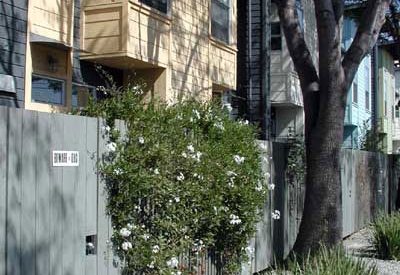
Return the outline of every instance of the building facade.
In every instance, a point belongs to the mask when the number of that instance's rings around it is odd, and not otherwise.
[[[236,17],[237,9],[235,0],[178,0],[174,1],[132,0],[34,0],[26,1],[0,0],[3,9],[2,14],[8,14],[7,21],[2,23],[5,31],[1,32],[2,37],[9,48],[1,47],[13,56],[8,59],[18,61],[16,70],[6,60],[1,60],[0,89],[3,103],[34,110],[63,112],[85,104],[90,94],[95,93],[96,87],[108,84],[107,80],[95,70],[99,65],[112,76],[118,85],[127,86],[133,81],[140,80],[146,82],[146,91],[149,95],[171,102],[186,98],[195,98],[201,100],[209,100],[223,91],[236,89],[237,24]],[[15,24],[15,33],[6,31],[10,29],[7,24]],[[12,35],[18,35],[18,45]]]
[[[375,95],[375,93],[372,88],[372,82],[371,77],[373,73],[372,66],[372,59],[371,55],[367,55],[362,61],[355,76],[352,84],[348,92],[344,124],[344,137],[343,146],[346,148],[357,149],[361,146],[360,141],[367,132],[371,130],[374,122],[372,114],[374,109],[373,107],[372,100]],[[353,19],[346,17],[343,24],[343,45],[344,51],[347,51],[352,42],[357,30],[357,24]]]
[[[280,141],[286,141],[288,137],[302,137],[304,133],[304,112],[301,88],[298,76],[296,72],[288,50],[279,19],[276,6],[272,4],[271,15],[271,63],[270,67],[271,71],[270,77],[271,77],[270,95],[271,105],[271,136],[273,140]],[[318,67],[318,50],[317,43],[316,24],[313,6],[313,1],[306,0],[296,1],[298,17],[303,30],[306,42],[313,57],[314,63]]]

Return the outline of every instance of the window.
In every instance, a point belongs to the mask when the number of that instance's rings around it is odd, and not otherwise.
[[[280,50],[282,49],[282,45],[281,30],[280,22],[273,22],[275,23],[271,23],[271,50]]]
[[[74,108],[83,107],[88,103],[90,95],[94,96],[95,98],[96,94],[96,91],[94,87],[91,87],[74,84],[72,87],[72,107]]]
[[[366,110],[370,110],[370,95],[369,90],[366,90],[365,93],[365,108]]]
[[[65,81],[63,80],[45,77],[37,75],[32,75],[32,89],[31,98],[32,102],[37,102],[50,104],[65,105]]]
[[[301,29],[304,30],[304,17],[303,12],[302,1],[300,0],[296,0],[296,4],[297,14],[300,26]]]
[[[230,0],[212,0],[211,7],[211,36],[229,45],[230,29]]]
[[[355,81],[353,84],[353,103],[358,103],[358,85]]]
[[[168,4],[169,0],[139,0],[140,2],[145,4],[152,8],[153,8],[163,13],[168,13],[169,6]]]
[[[366,110],[370,110],[370,88],[369,71],[369,66],[366,65],[364,68],[365,70],[365,83],[366,87],[365,94],[365,108]]]

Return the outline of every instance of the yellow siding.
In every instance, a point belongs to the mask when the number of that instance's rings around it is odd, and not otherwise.
[[[118,1],[106,0],[99,1],[91,0],[85,0],[82,11],[82,37],[84,37],[82,58],[95,61],[123,69],[146,70],[150,68],[154,70],[166,69],[162,76],[162,81],[158,79],[157,89],[164,99],[174,101],[178,98],[186,97],[195,97],[202,100],[211,98],[213,85],[225,89],[236,89],[236,1],[232,1],[231,17],[233,21],[231,27],[232,36],[230,46],[210,39],[210,1],[202,0],[177,0],[171,1],[170,14],[163,14],[141,3],[137,0],[122,0]],[[142,71],[139,75],[145,76],[149,75],[148,71]]]
[[[96,55],[104,54],[121,52],[123,47],[122,42],[122,28],[121,30],[122,7],[114,7],[112,8],[99,9],[93,10],[89,10],[85,12],[83,44],[83,48],[90,54],[98,54]]]
[[[72,45],[73,4],[73,0],[30,0],[30,10],[31,18],[30,16],[31,32],[33,33],[53,39],[61,42],[65,44]]]

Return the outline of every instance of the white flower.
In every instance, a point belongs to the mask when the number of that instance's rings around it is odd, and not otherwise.
[[[191,144],[187,146],[187,150],[192,153],[194,153],[195,150],[192,144]]]
[[[192,122],[194,121],[193,118],[190,118],[189,121]]]
[[[147,241],[150,237],[150,235],[148,234],[143,234],[142,238]]]
[[[151,263],[146,266],[149,267],[147,268],[154,269],[155,265],[154,261],[151,262]]]
[[[214,127],[223,131],[225,129],[223,123],[220,121],[214,123]]]
[[[200,162],[200,157],[201,159],[202,153],[200,152],[196,152],[196,154],[192,156],[192,158],[199,162]]]
[[[271,214],[272,219],[277,220],[281,219],[280,218],[280,211],[278,210],[276,210],[272,213]]]
[[[256,186],[255,190],[259,192],[261,192],[263,189],[261,185],[257,185],[259,186]]]
[[[268,190],[274,190],[275,188],[275,184],[272,183],[268,185]]]
[[[229,113],[232,112],[233,109],[230,103],[226,103],[224,104],[224,108],[226,108],[226,109]]]
[[[248,256],[249,256],[253,255],[254,251],[254,248],[253,248],[249,246],[245,248],[245,250]]]
[[[232,188],[233,186],[234,188],[234,178],[230,178],[229,182],[228,183],[228,187]]]
[[[240,120],[239,123],[241,125],[248,125],[249,123],[249,121],[247,120]]]
[[[198,119],[200,119],[200,114],[197,110],[193,110],[193,112],[194,116]]]
[[[234,172],[232,171],[228,171],[226,172],[227,176],[231,177],[235,177],[238,175]]]
[[[140,144],[144,144],[144,142],[145,142],[143,137],[141,135],[138,139],[138,141]]]
[[[180,202],[180,198],[179,197],[175,197],[174,199],[176,203],[179,203]]]
[[[178,182],[179,181],[183,181],[185,179],[184,175],[180,172],[178,176],[177,177]]]
[[[106,146],[106,150],[109,152],[115,152],[117,147],[116,143],[114,142],[110,142],[112,143],[108,143]]]
[[[155,255],[156,254],[160,251],[160,247],[158,245],[154,245],[152,249],[152,251]]]
[[[180,275],[183,273],[180,271],[175,271],[177,272],[172,272],[173,275]]]
[[[129,249],[132,249],[132,245],[131,242],[127,241],[125,241],[124,243],[123,241],[122,248],[125,252],[126,251]]]
[[[116,174],[117,176],[122,174],[123,172],[124,171],[120,168],[115,168],[113,172],[114,172],[115,176]]]
[[[154,171],[154,173],[155,175],[159,175],[160,174],[158,169],[157,167]]]
[[[127,227],[130,231],[131,230],[136,229],[136,226],[129,223],[128,222]]]
[[[230,224],[234,225],[239,224],[241,223],[241,219],[237,216],[233,214],[232,214],[228,217],[230,217]]]
[[[269,162],[268,158],[267,158],[263,156],[262,159],[263,162],[267,164]]]
[[[234,161],[238,164],[240,164],[244,162],[245,158],[238,155],[234,155]]]
[[[103,127],[102,125],[102,129],[105,133],[109,133],[111,130],[110,126],[106,125],[104,125]]]
[[[267,151],[268,147],[267,146],[264,142],[260,142],[262,143],[259,143],[259,146],[261,150],[266,151]]]
[[[271,175],[270,174],[269,172],[265,173],[264,176],[268,179],[269,179]]]
[[[187,158],[187,154],[184,152],[180,155],[182,155],[182,157]]]
[[[175,257],[171,258],[168,262],[167,260],[167,266],[172,267],[173,267],[173,268],[178,266],[179,262],[177,258]]]
[[[129,237],[131,235],[131,231],[126,228],[122,228],[120,231],[120,235],[123,237]]]

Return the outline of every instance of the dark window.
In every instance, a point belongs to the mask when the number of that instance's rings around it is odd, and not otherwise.
[[[74,84],[72,87],[72,106],[73,108],[82,107],[86,106],[89,100],[90,96],[95,97],[96,95],[96,91],[95,87],[91,87],[79,85],[80,84],[76,85]]]
[[[271,23],[271,50],[281,50],[282,48],[282,42],[281,31],[281,27],[279,22],[274,22],[276,23]]]
[[[32,90],[31,97],[33,102],[47,103],[50,104],[64,105],[65,95],[65,81],[63,80],[45,77],[40,76],[36,75],[32,75]]]
[[[168,4],[169,0],[138,0],[141,2],[163,13],[168,13]]]
[[[399,105],[396,105],[395,108],[395,116],[396,118],[400,118],[400,110]]]
[[[230,28],[230,9],[229,0],[212,0],[211,7],[211,36],[225,43],[229,44]]]
[[[297,14],[301,30],[302,29],[304,29],[304,20],[303,22],[304,18],[303,13],[302,1],[300,0],[296,0],[296,4]]]
[[[353,85],[353,101],[354,103],[358,103],[358,84],[354,82]]]
[[[370,110],[370,94],[368,90],[366,90],[365,93],[365,106],[366,110]]]

